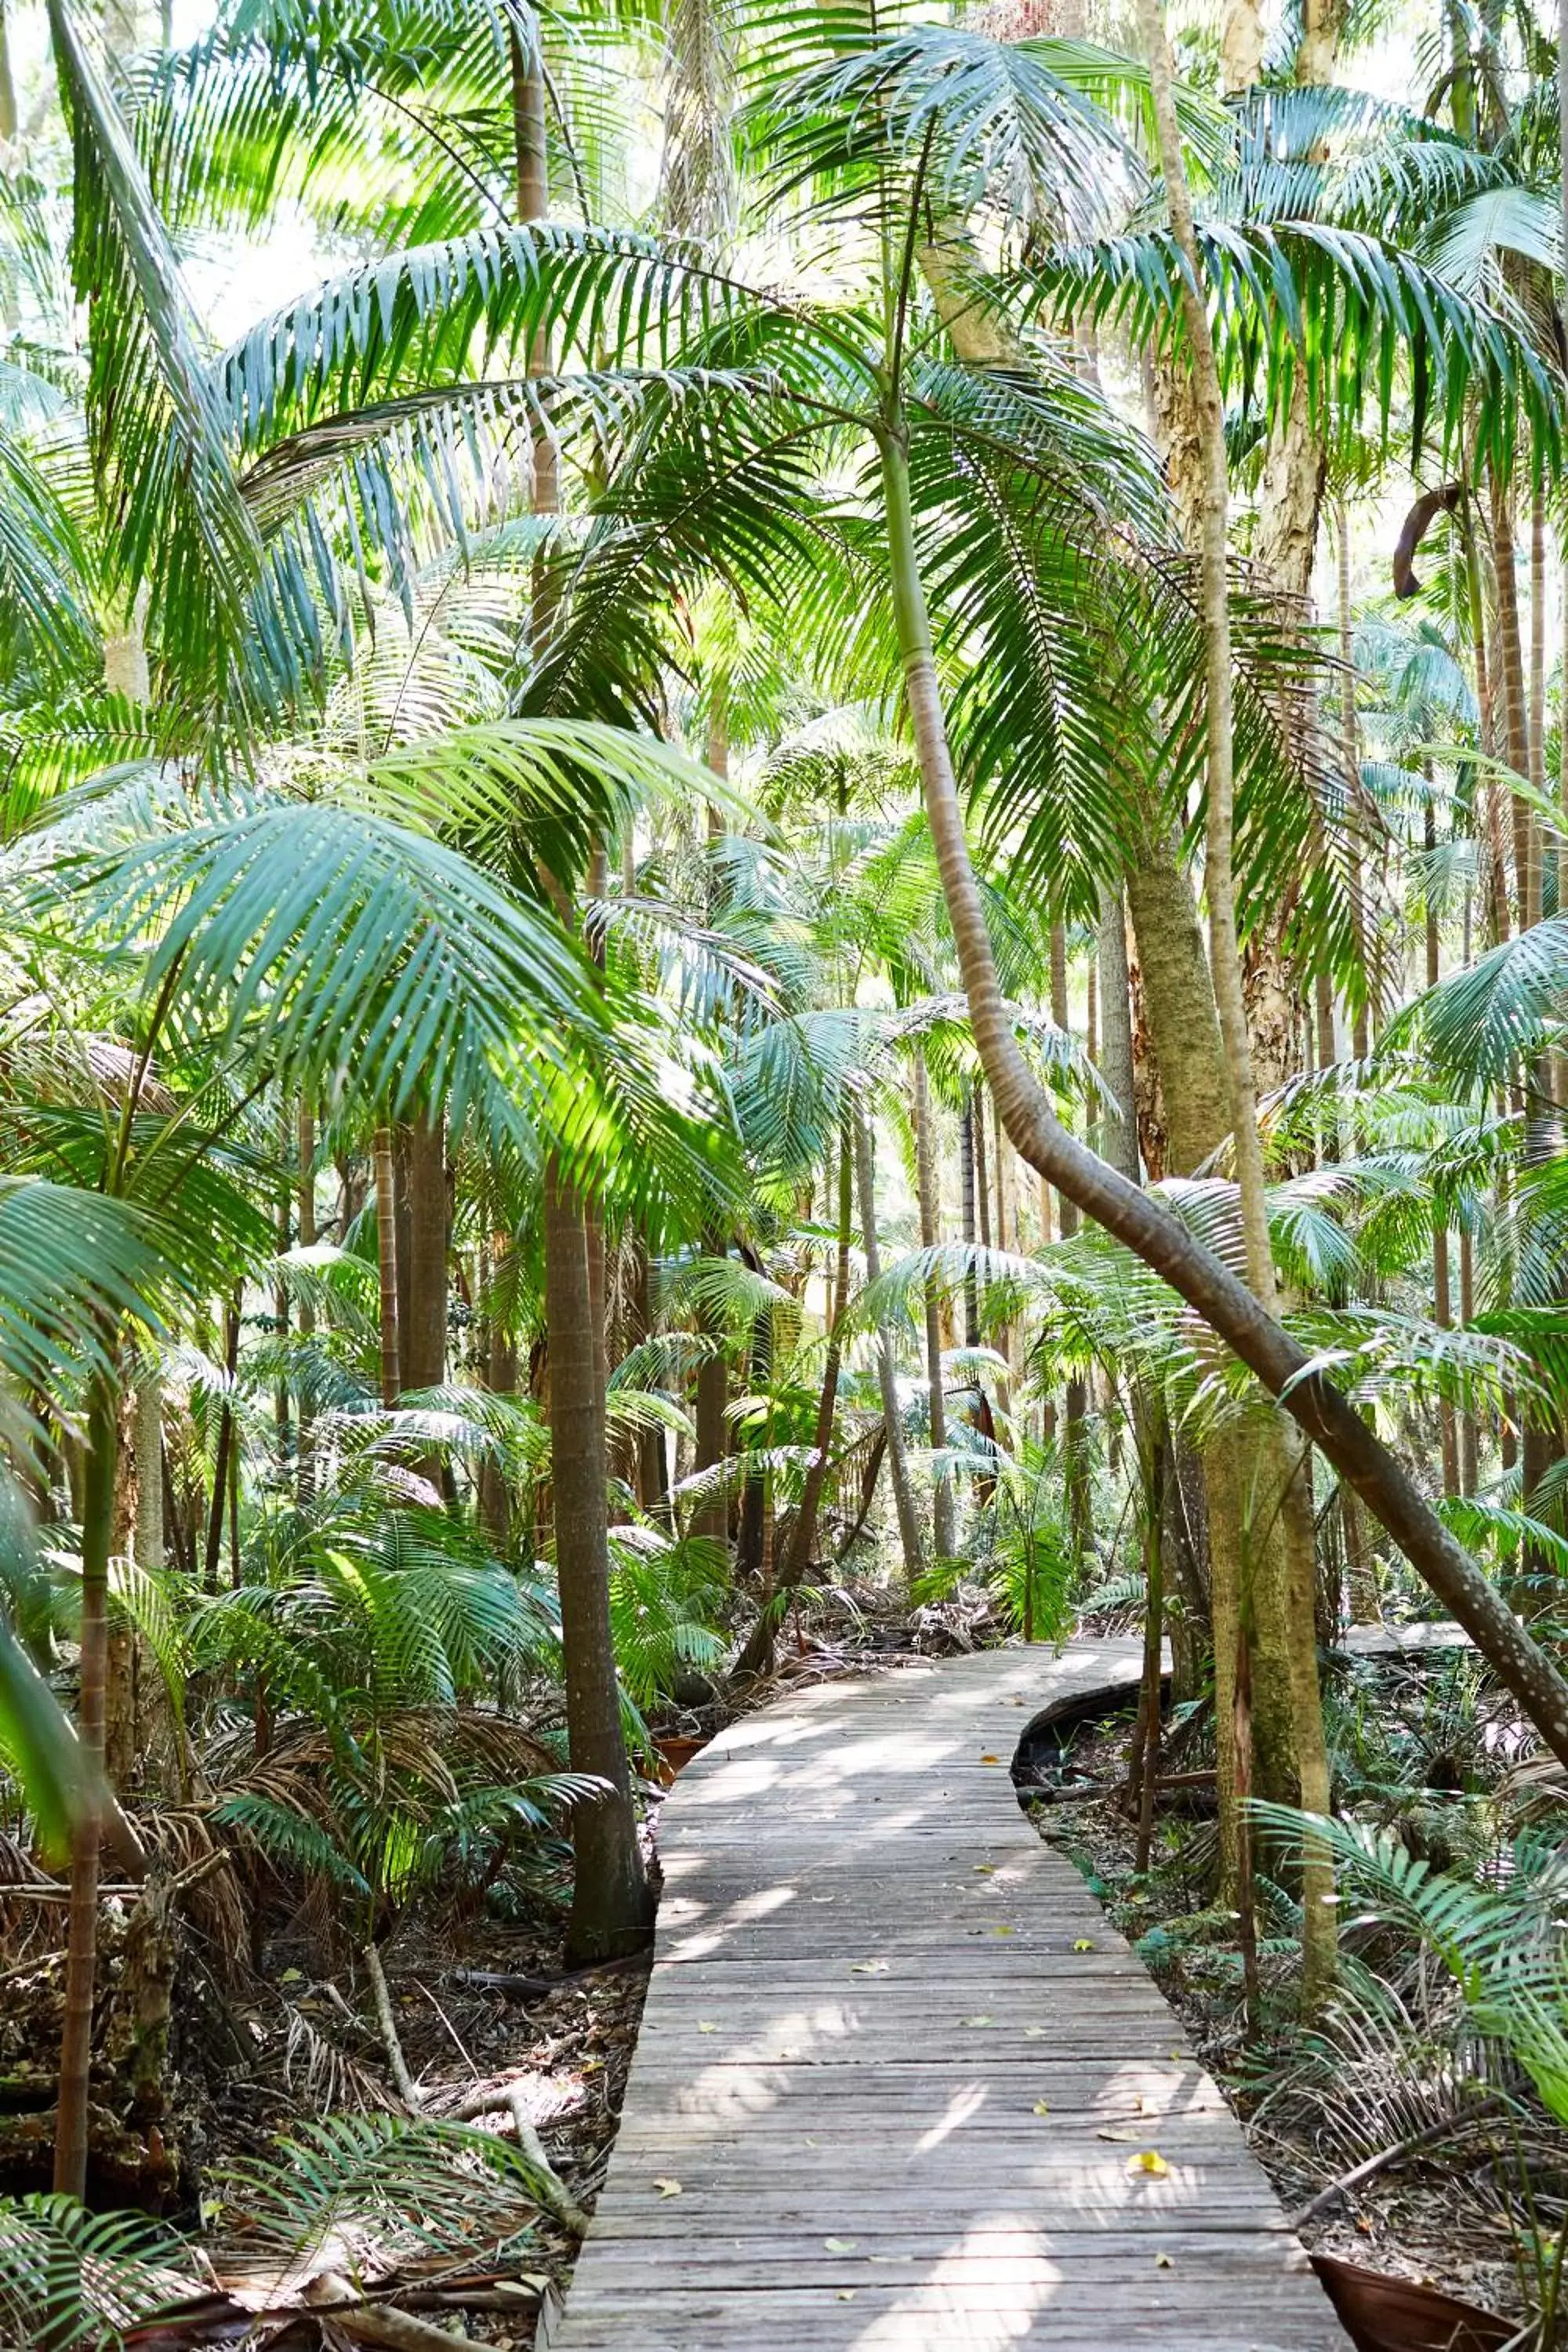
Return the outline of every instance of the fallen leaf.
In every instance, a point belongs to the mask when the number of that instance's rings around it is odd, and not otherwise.
[[[994,2021],[989,2014],[979,2014],[961,2020],[961,2023],[967,2028],[984,2028],[991,2026]]]
[[[717,2023],[711,2021],[700,2021],[698,2029],[700,2033],[707,2034],[716,2032],[719,2029]]]
[[[1025,2028],[1025,2037],[1033,2040],[1047,2038],[1047,2029],[1039,2025],[1029,2025]]]
[[[1142,2150],[1130,2160],[1129,2169],[1152,2177],[1163,2178],[1168,2175],[1170,2168],[1167,2162],[1156,2150]]]
[[[837,2299],[842,2302],[847,2302],[855,2299],[858,2290],[846,2288],[837,2291]]]
[[[991,1753],[981,1754],[979,1760],[982,1765],[994,1766],[1000,1764],[1000,1759],[998,1755]]]
[[[1169,2054],[1173,2063],[1180,2063],[1184,2062],[1184,2052],[1173,2048]]]
[[[992,1927],[990,1932],[996,1937],[1010,1937],[1016,1933],[1016,1929],[1012,1926],[1005,1923],[996,1923]]]
[[[872,1958],[851,1966],[850,1973],[862,1976],[879,1976],[888,1974],[890,1963],[885,1958]]]
[[[1127,2142],[1138,2137],[1133,2132],[1110,2128],[1103,2128],[1097,2131],[1096,2137],[1102,2140],[1115,2142]]]
[[[1072,1950],[1076,1953],[1085,1953],[1092,1951],[1095,1948],[1092,1938],[1078,1938],[1073,1942]]]
[[[973,1872],[977,1874],[989,1875],[995,1874],[996,1865],[986,1864],[973,1865]]]
[[[830,2236],[824,2239],[824,2246],[829,2252],[841,2255],[849,2253],[855,2251],[858,2243],[858,2239]]]
[[[1043,2100],[1035,2103],[1033,2109],[1034,2114],[1041,2116],[1047,2116],[1050,2112],[1048,2104]]]
[[[662,2199],[672,2198],[682,2194],[682,2188],[679,2181],[672,2178],[655,2178],[653,2184]]]
[[[1156,2267],[1169,2269],[1174,2267],[1173,2258],[1167,2252],[1158,2252],[1154,2258]]]

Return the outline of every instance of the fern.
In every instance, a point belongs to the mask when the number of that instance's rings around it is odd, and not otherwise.
[[[185,2267],[184,2252],[175,2238],[138,2214],[93,2214],[69,2197],[33,2195],[0,2200],[0,2341],[39,2352],[120,2352],[124,2330],[170,2311],[208,2291],[204,2281]]]

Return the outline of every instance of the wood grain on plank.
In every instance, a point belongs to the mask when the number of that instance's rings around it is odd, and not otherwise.
[[[1152,2345],[1175,2352],[1339,2352],[1346,2341],[1223,2100],[1187,2049],[1179,2022],[1069,1864],[1040,1843],[1017,1805],[1009,1769],[1022,1730],[1053,1699],[1132,1681],[1138,1645],[1103,1642],[991,1653],[796,1692],[724,1733],[686,1768],[666,1805],[658,1833],[666,1887],[647,2010],[610,2170],[552,2347],[556,2352],[994,2352]]]

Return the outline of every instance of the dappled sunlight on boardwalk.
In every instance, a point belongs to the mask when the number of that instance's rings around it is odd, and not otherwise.
[[[1040,1843],[1016,1804],[1008,1766],[1031,1715],[1063,1691],[1098,1687],[1134,1673],[1132,1644],[994,1653],[796,1694],[721,1737],[682,1775],[660,1824],[666,1882],[656,1966],[616,2153],[555,2343],[571,2352],[1003,2352],[1019,2346],[1198,2352],[1331,2352],[1344,2341],[1220,2095],[1185,2048],[1180,2025],[1068,1864]]]

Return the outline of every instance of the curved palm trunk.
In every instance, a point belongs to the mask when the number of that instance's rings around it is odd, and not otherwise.
[[[884,1325],[878,1330],[878,1363],[889,1476],[893,1490],[906,1580],[912,1585],[924,1570],[920,1523],[909,1475],[902,1416],[898,1395],[894,1339],[890,1328]],[[860,1220],[868,1285],[875,1285],[880,1273],[875,1192],[874,1149],[870,1120],[863,1106],[856,1110],[856,1154]]]
[[[583,1209],[552,1162],[546,1169],[544,1200],[545,1303],[550,1341],[552,1471],[570,1765],[605,1783],[602,1794],[575,1807],[573,1828],[575,1865],[567,1950],[574,1960],[590,1962],[639,1948],[649,1934],[654,1905],[642,1863],[619,1706],[609,1604],[605,1415],[592,1320],[587,1236]]]
[[[1568,1763],[1568,1682],[1524,1630],[1395,1460],[1344,1397],[1310,1371],[1309,1357],[1250,1289],[1198,1244],[1176,1218],[1065,1133],[1018,1048],[1001,990],[966,840],[941,698],[914,533],[906,450],[895,428],[884,425],[879,436],[894,604],[925,803],[980,1058],[1015,1147],[1027,1162],[1149,1265],[1210,1324],[1362,1498],[1514,1694],[1555,1754]]]

